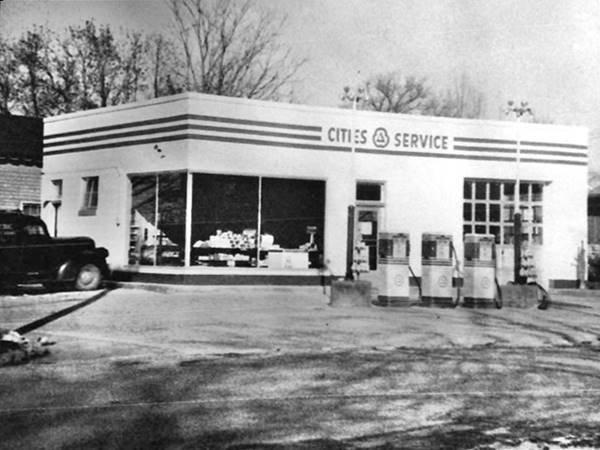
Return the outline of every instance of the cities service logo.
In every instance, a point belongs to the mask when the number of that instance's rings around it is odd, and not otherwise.
[[[389,143],[389,137],[387,132],[385,128],[378,127],[374,132],[373,137],[373,142],[375,146],[379,148],[383,148],[387,146]]]

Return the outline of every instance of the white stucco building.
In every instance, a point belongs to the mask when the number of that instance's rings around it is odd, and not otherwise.
[[[460,260],[464,233],[495,234],[500,282],[512,279],[515,179],[520,178],[520,205],[524,220],[523,238],[534,257],[539,280],[545,285],[564,287],[576,279],[575,256],[587,237],[587,193],[588,131],[579,127],[425,117],[313,107],[197,94],[183,94],[149,101],[58,116],[45,120],[43,201],[61,199],[57,220],[58,235],[89,234],[110,251],[110,266],[125,277],[192,282],[315,282],[324,262],[334,276],[346,273],[347,206],[356,206],[355,228],[370,252],[369,268],[375,272],[378,231],[409,233],[411,244],[410,264],[418,277],[421,265],[421,236],[425,233],[451,234]],[[48,225],[54,223],[54,208],[42,211]]]

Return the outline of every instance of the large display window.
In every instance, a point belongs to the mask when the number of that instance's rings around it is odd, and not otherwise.
[[[325,181],[229,175],[193,174],[192,221],[191,237],[192,241],[191,265],[234,267],[262,267],[276,269],[299,269],[321,267],[322,261],[325,196]]]
[[[191,265],[222,266],[241,266],[248,267],[257,265],[258,252],[257,247],[259,177],[206,174],[193,174],[192,225],[191,236],[192,242]]]
[[[130,235],[129,263],[133,265],[186,265],[186,207],[191,207],[189,266],[256,267],[276,269],[304,269],[321,267],[324,242],[325,181],[218,174],[190,174],[178,172],[130,176],[132,199]],[[191,177],[191,200],[187,201],[187,176]]]
[[[187,173],[162,173],[149,175],[130,176],[132,199],[129,259],[129,264],[154,265],[184,265],[185,241],[186,183]]]
[[[311,268],[322,267],[322,259],[325,201],[325,181],[273,178],[263,177],[261,181],[261,235],[270,240],[272,235],[274,243],[279,248],[271,249],[269,253],[268,263],[274,267],[278,265],[295,265],[294,260],[301,267],[307,264]],[[268,248],[263,238],[263,249]]]

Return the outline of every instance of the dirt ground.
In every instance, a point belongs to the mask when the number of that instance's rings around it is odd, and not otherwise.
[[[57,342],[49,355],[24,364],[0,367],[0,448],[331,448],[450,448],[485,449],[600,448],[600,298],[591,291],[555,291],[550,309],[452,309],[412,307],[331,308],[321,287],[165,287],[152,289],[115,289],[78,309],[74,308],[96,293],[71,293],[0,296],[0,328],[15,328],[68,308],[73,311],[27,334],[31,338],[43,335]]]

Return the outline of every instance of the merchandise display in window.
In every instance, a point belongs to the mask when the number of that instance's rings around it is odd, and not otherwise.
[[[325,181],[271,178],[252,176],[208,174],[192,174],[190,247],[189,266],[249,267],[283,269],[298,269],[317,268],[322,266],[325,193]],[[129,265],[184,265],[185,257],[187,173],[162,173],[158,174],[131,176],[132,207],[130,228]]]
[[[307,269],[321,266],[323,242],[325,182],[321,181],[229,175],[193,174],[193,181],[191,265],[268,268],[273,269]]]

